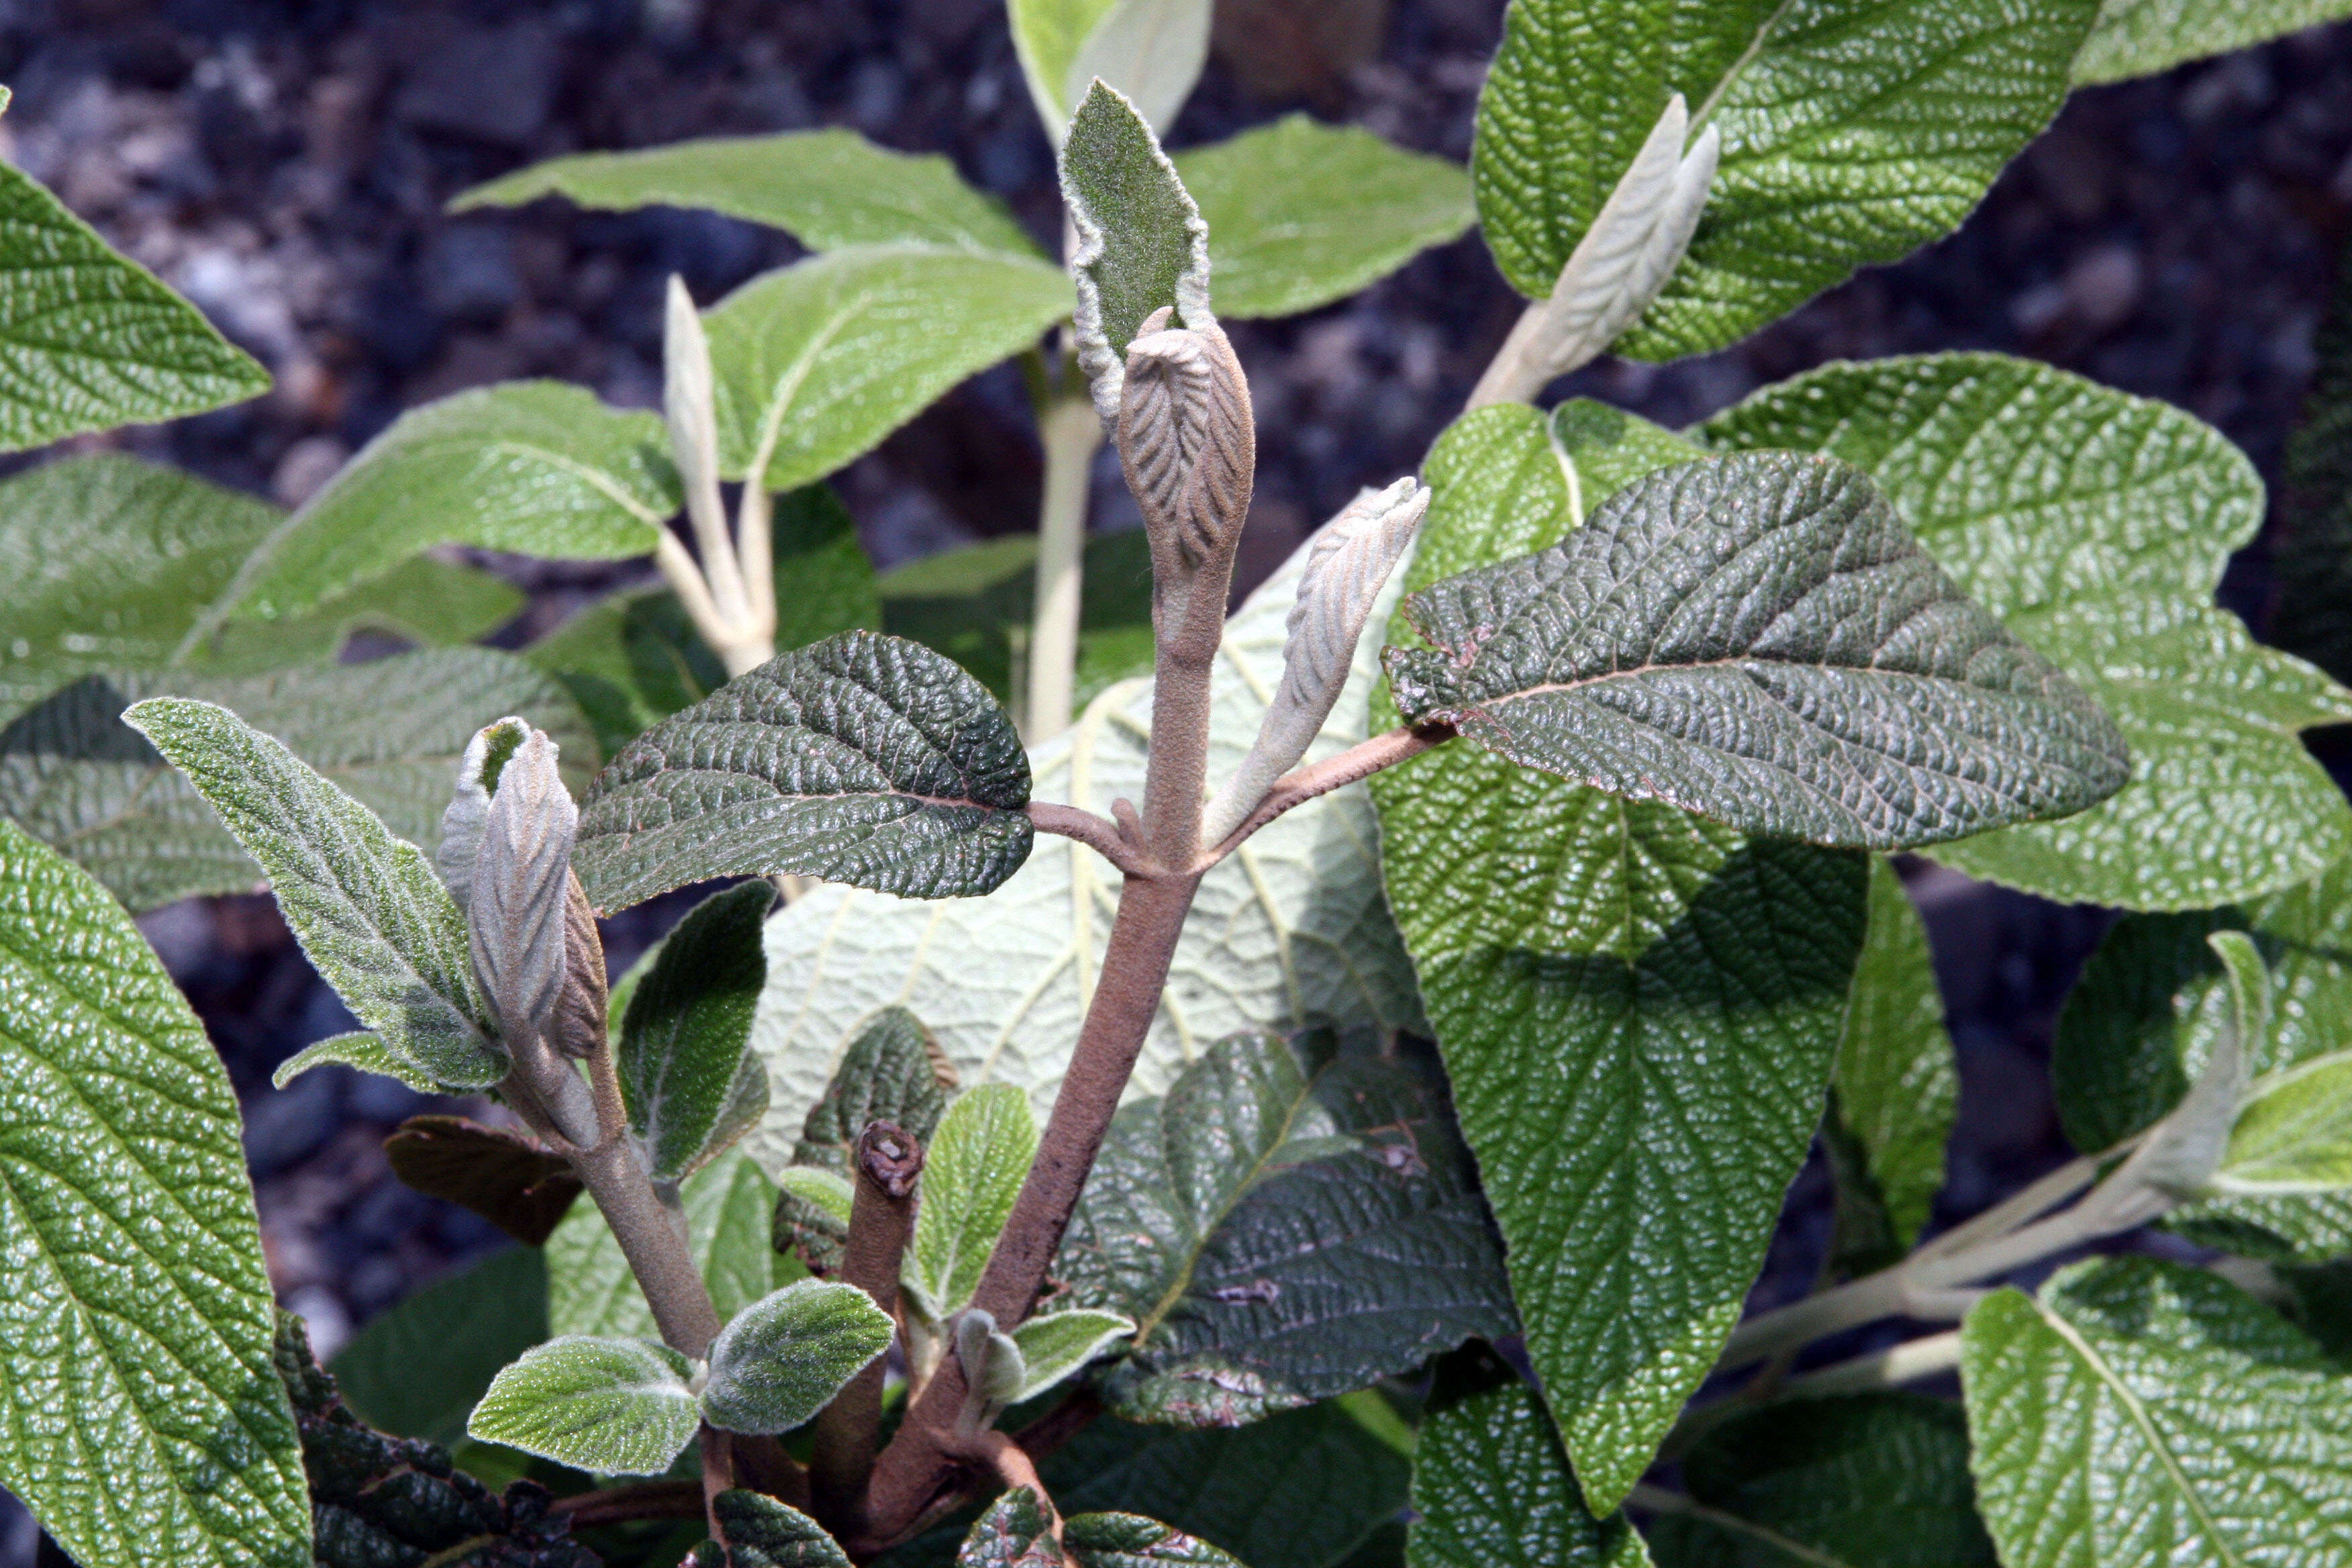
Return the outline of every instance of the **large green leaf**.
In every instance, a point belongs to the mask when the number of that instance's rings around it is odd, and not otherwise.
[[[0,729],[0,811],[82,865],[136,912],[194,895],[253,890],[265,873],[201,795],[118,716],[135,700],[167,695],[215,703],[284,742],[300,760],[379,816],[394,836],[423,847],[435,845],[464,749],[479,726],[518,713],[548,731],[579,765],[566,771],[579,781],[596,754],[574,708],[553,683],[509,654],[468,648],[425,651],[359,665],[324,665],[256,677],[225,678],[174,672],[84,678]]]
[[[527,649],[524,657],[559,679],[594,726],[600,747],[609,756],[654,724],[709,695],[727,679],[724,666],[704,644],[672,591],[651,587],[612,594],[589,605]],[[778,622],[774,641],[779,651],[798,647],[849,629],[882,629],[876,574],[857,538],[854,521],[830,485],[814,484],[789,492],[774,500],[771,529]]]
[[[114,250],[37,183],[12,167],[0,167],[0,450],[22,450],[78,432],[194,415],[268,391],[271,379],[252,358],[226,342],[196,310],[140,266]]]
[[[468,1418],[468,1434],[478,1440],[517,1448],[593,1474],[660,1475],[693,1439],[700,1420],[696,1397],[687,1383],[692,1368],[685,1357],[659,1343],[644,1341],[564,1336],[533,1348],[499,1373]]]
[[[1995,1568],[1993,1546],[1974,1507],[1968,1429],[1958,1405],[1897,1392],[1782,1402],[1733,1417],[1711,1430],[1683,1461],[1692,1508],[1662,1513],[1648,1525],[1648,1541],[1661,1568]]]
[[[2137,1257],[2074,1266],[2032,1296],[1999,1290],[1970,1312],[1964,1331],[1962,1370],[1980,1509],[2007,1568],[2067,1568],[2085,1563],[2162,1563],[2182,1568],[2245,1568],[2245,1564],[2320,1563],[2352,1555],[2352,1408],[2342,1375],[2318,1346],[2263,1305],[2213,1275],[2174,1263]]]
[[[886,149],[846,129],[828,128],[772,135],[691,140],[645,150],[573,154],[537,163],[467,192],[451,204],[452,210],[524,204],[552,194],[598,210],[626,210],[656,205],[711,210],[789,231],[814,251],[903,241],[1034,258],[1037,248],[1000,200],[971,188],[943,155],[913,155]]]
[[[1451,162],[1403,150],[1359,127],[1337,128],[1294,114],[1279,121],[1174,157],[1175,167],[1205,219],[1219,313],[1237,317],[1279,316],[1303,311],[1353,293],[1399,268],[1423,248],[1456,239],[1475,220],[1467,173]]]
[[[801,1272],[770,1248],[770,1226],[775,1191],[751,1161],[730,1152],[682,1183],[681,1200],[691,1248],[722,1321]],[[550,1237],[544,1250],[548,1281],[548,1326],[551,1333],[657,1340],[658,1327],[609,1227],[592,1203],[576,1203]]]
[[[1410,1568],[1648,1568],[1649,1558],[1641,1537],[1621,1514],[1597,1520],[1586,1508],[1541,1399],[1525,1384],[1510,1383],[1440,1405],[1424,1424],[1415,1453],[1407,1560]]]
[[[500,576],[468,565],[418,555],[324,601],[307,613],[274,620],[230,619],[186,653],[184,662],[190,668],[218,673],[260,674],[298,664],[333,662],[353,634],[369,630],[427,647],[473,643],[513,619],[526,606],[526,595]]]
[[[1442,580],[1406,597],[1403,615],[1433,647],[1393,648],[1383,655],[1398,705],[1410,723],[1442,722],[1509,760],[1635,799],[1658,799],[1748,831],[1834,846],[1906,847],[2084,808],[2125,782],[2124,744],[2106,718],[2049,664],[2006,633],[1930,561],[1871,481],[1851,464],[1775,454],[1746,454],[1664,468],[1614,494],[1573,535],[1541,552]]]
[[[816,257],[752,279],[705,314],[712,360],[722,473],[782,490],[810,483],[861,456],[957,383],[1030,345],[1070,310],[1069,284],[1061,271],[1040,258],[911,245],[856,247]]]
[[[2270,970],[2275,1000],[2266,1037],[2242,1045],[2250,1099],[2352,1060],[2352,861],[2311,883],[2244,904],[2191,914],[2128,916],[2108,933],[2060,1015],[2052,1066],[2060,1112],[2069,1139],[2085,1152],[2101,1152],[2159,1120],[2185,1095],[2227,1027],[2231,998],[2223,968],[2204,940],[2217,930],[2251,931]],[[2175,1209],[2167,1225],[2210,1245],[2278,1258],[2322,1258],[2352,1253],[2352,1191],[2225,1196]]]
[[[333,1359],[331,1367],[345,1402],[362,1421],[378,1430],[451,1447],[464,1438],[467,1418],[499,1370],[548,1337],[546,1271],[541,1253],[535,1247],[512,1246],[417,1290],[366,1323]]]
[[[1019,1089],[1002,1083],[981,1085],[958,1097],[948,1108],[928,1144],[921,1176],[915,1230],[905,1258],[904,1277],[920,1310],[939,1324],[971,1302],[998,1236],[1010,1215],[1036,1153],[1038,1133],[1028,1102]]]
[[[1958,1089],[1957,1066],[1924,925],[1892,868],[1882,860],[1873,863],[1868,924],[1841,1037],[1825,1139],[1837,1184],[1836,1263],[1855,1274],[1895,1263],[1916,1240],[1944,1179],[1945,1150],[1956,1116]]]
[[[942,898],[988,893],[1018,869],[1031,850],[1030,769],[1008,715],[968,673],[916,643],[852,631],[772,659],[632,742],[596,779],[583,800],[574,866],[593,902],[614,911],[677,887],[720,877],[795,873],[911,897]]]
[[[1373,777],[1391,903],[1415,962],[1466,1135],[1502,1229],[1530,1353],[1589,1502],[1611,1511],[1640,1475],[1739,1315],[1782,1203],[1818,1123],[1865,927],[1866,863],[1860,856],[1742,837],[1654,802],[1626,801],[1452,744]],[[1526,407],[1494,407],[1458,420],[1433,450],[1423,475],[1435,491],[1408,586],[1552,544],[1576,523],[1570,478],[1580,467],[1555,455],[1543,416]]]
[[[1675,91],[1722,136],[1720,161],[1706,211],[1685,261],[1619,351],[1657,360],[1725,346],[1866,264],[1891,261],[1958,226],[2011,158],[2047,124],[2067,90],[2071,63],[2098,0],[2058,0],[2025,9],[1995,0],[1738,0],[1706,6],[1666,7],[1634,0],[1513,0],[1501,47],[1480,100],[1474,170],[1482,230],[1507,277],[1529,298],[1548,297],[1566,260]]]
[[[838,1061],[877,1009],[903,1005],[924,1021],[964,1086],[1003,1080],[1026,1089],[1041,1116],[1049,1110],[1094,987],[1118,885],[1118,872],[1087,847],[1050,837],[1005,886],[985,899],[923,904],[829,886],[792,902],[768,922],[769,982],[753,1037],[772,1073],[772,1110],[751,1147],[772,1169],[781,1169]],[[1213,1041],[1246,1027],[1297,1028],[1319,1018],[1343,1027],[1403,1027],[1420,1021],[1408,964],[1381,901],[1374,826],[1365,793],[1353,786],[1298,807],[1270,825],[1203,878],[1132,1082],[1134,1095],[1159,1093]],[[1229,620],[1213,673],[1210,777],[1231,772],[1248,751],[1280,679],[1286,624],[1309,546],[1302,546]],[[1107,812],[1117,796],[1141,799],[1150,704],[1148,686],[1138,681],[1107,690],[1068,732],[1038,747],[1031,759],[1036,795]],[[1364,737],[1363,694],[1377,679],[1377,627],[1360,644],[1351,684],[1308,756],[1325,758]]]
[[[1503,1337],[1517,1328],[1499,1250],[1465,1154],[1428,1090],[1398,1065],[1373,1058],[1332,1055],[1324,1042],[1310,1061],[1276,1037],[1246,1034],[1219,1043],[1179,1077],[1163,1098],[1129,1104],[1116,1118],[1055,1267],[1084,1303],[1121,1311],[1136,1321],[1132,1352],[1107,1385],[1113,1410],[1139,1418],[1186,1425],[1232,1425],[1404,1373],[1470,1337]]]
[[[2233,51],[2284,35],[2352,16],[2348,0],[2105,0],[2073,63],[2072,79],[2076,85],[2090,85],[2155,74],[2186,61]]]
[[[361,1022],[411,1068],[440,1084],[472,1089],[488,1087],[507,1071],[506,1052],[492,1040],[488,1011],[469,957],[466,921],[422,850],[392,836],[378,817],[277,742],[215,704],[168,696],[142,701],[124,717],[194,784],[266,873],[281,911],[313,965]]]
[[[0,1308],[0,1479],[85,1568],[129,1568],[159,1561],[212,1568],[301,1568],[310,1563],[310,1513],[298,1435],[272,1361],[275,1312],[240,1142],[236,1099],[203,1028],[120,907],[90,879],[10,825],[0,821],[0,1254],[7,1258],[7,1288]]]
[[[1953,354],[1828,367],[1763,391],[1707,424],[1706,437],[1722,446],[1821,450],[1865,468],[1937,560],[1976,600],[2078,681],[2114,715],[2133,750],[2133,782],[2109,802],[2066,820],[2028,825],[1935,849],[1935,858],[1965,872],[2059,900],[2152,910],[2206,907],[2302,881],[2352,851],[2352,807],[2299,743],[2300,729],[2352,718],[2352,696],[2297,659],[2256,647],[2238,621],[2210,603],[2230,553],[2252,537],[2263,515],[2263,489],[2247,460],[2210,427],[2169,406],[2118,394],[2048,366],[1988,354]]]
[[[774,895],[770,884],[755,880],[714,895],[692,910],[664,939],[650,966],[631,990],[616,1049],[616,1066],[633,1131],[646,1148],[648,1173],[657,1182],[677,1182],[709,1162],[759,1121],[767,1106],[765,1069],[747,1049],[754,1009],[766,975],[761,928]]]
[[[606,407],[583,388],[549,381],[523,381],[466,391],[408,412],[363,448],[329,485],[289,519],[238,582],[238,611],[267,619],[299,613],[436,543],[461,543],[546,557],[606,559],[651,553],[658,529],[681,502],[659,417]]]

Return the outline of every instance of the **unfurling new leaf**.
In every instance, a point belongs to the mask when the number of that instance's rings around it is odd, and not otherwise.
[[[1860,471],[1840,462],[1757,453],[1655,472],[1602,504],[1584,528],[1545,552],[1446,580],[1406,599],[1406,613],[1434,649],[1391,648],[1385,656],[1398,705],[1410,723],[1448,723],[1499,756],[1633,798],[1662,800],[1748,831],[1833,846],[1906,847],[2080,810],[2115,793],[2126,778],[2126,747],[2110,721],[2055,669],[1959,593]]]
[[[567,964],[566,902],[569,864],[579,814],[557,772],[555,745],[543,732],[530,731],[521,740],[499,773],[469,879],[467,910],[469,944],[476,973],[506,1036],[544,1034],[563,988]]]
[[[991,1250],[1012,1211],[1037,1148],[1037,1134],[1026,1096],[1017,1088],[1002,1083],[980,1086],[958,1098],[950,1107],[927,1148],[914,1235],[904,1262],[903,1279],[918,1308],[935,1323],[943,1323],[968,1302],[977,1288]]]

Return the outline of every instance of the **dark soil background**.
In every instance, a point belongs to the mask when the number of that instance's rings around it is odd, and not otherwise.
[[[943,152],[1043,233],[1056,226],[1052,166],[995,0],[0,0],[0,79],[16,89],[0,150],[190,297],[273,368],[278,389],[245,407],[106,439],[291,505],[404,408],[469,385],[529,374],[569,378],[621,405],[656,402],[662,280],[681,272],[703,302],[797,253],[782,235],[699,213],[593,215],[550,202],[519,214],[444,216],[443,203],[480,180],[558,153],[842,123],[902,150]],[[1737,349],[1662,368],[1606,361],[1564,384],[1678,426],[1822,360],[1968,347],[2022,352],[2187,408],[2222,428],[2274,479],[2312,369],[2312,340],[2352,211],[2352,26],[2077,96],[1958,233],[1895,267],[1868,271]],[[276,1286],[325,1352],[406,1291],[499,1239],[485,1225],[392,1182],[379,1146],[393,1124],[429,1103],[386,1080],[322,1070],[273,1094],[268,1071],[303,1044],[352,1026],[263,897],[188,902],[141,922],[203,1015],[245,1100],[248,1146]],[[1518,307],[1474,237],[1425,257],[1350,302],[1235,332],[1259,408],[1261,469],[1244,572],[1260,576],[1359,488],[1412,470],[1506,331]],[[1251,46],[1215,60],[1171,139],[1209,142],[1297,106],[1460,160],[1503,0],[1222,0],[1222,25]],[[1919,867],[1911,886],[1933,929],[1965,1087],[1945,1217],[1969,1212],[2063,1157],[2044,1071],[2055,1009],[2105,921]],[[1040,465],[1018,378],[1002,368],[966,385],[842,476],[841,488],[878,563],[1033,526]],[[614,568],[508,562],[533,605],[499,640],[520,644],[616,579]],[[1817,1169],[1800,1181],[1763,1294],[1801,1289],[1827,1233],[1826,1183]],[[2234,569],[2224,596],[2260,627],[2268,579],[2259,545]],[[32,1524],[0,1493],[0,1566],[33,1562]],[[617,966],[680,911],[670,907],[611,933]],[[1135,515],[1108,465],[1097,473],[1097,526]],[[1326,22],[1321,44],[1287,45],[1285,16]]]

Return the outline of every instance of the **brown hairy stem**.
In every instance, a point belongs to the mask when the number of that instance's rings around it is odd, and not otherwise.
[[[1129,875],[1146,874],[1156,868],[1118,824],[1077,806],[1033,800],[1026,809],[1035,829],[1074,839],[1094,848],[1123,873]]]
[[[866,1291],[885,1313],[895,1315],[900,1267],[914,1226],[916,1181],[925,1160],[920,1143],[895,1123],[870,1121],[857,1142],[853,1205],[841,1279]],[[886,1367],[878,1357],[851,1381],[817,1417],[810,1470],[811,1495],[820,1521],[839,1536],[863,1530],[866,1489],[877,1451]]]
[[[704,1514],[704,1503],[701,1482],[692,1480],[658,1480],[621,1486],[556,1499],[550,1506],[550,1512],[568,1517],[573,1530],[643,1519],[693,1519]]]
[[[1127,879],[1106,947],[1100,976],[1071,1061],[1027,1178],[988,1263],[972,1303],[1007,1330],[1024,1320],[1040,1291],[1155,1015],[1175,947],[1200,879],[1197,874]],[[953,1426],[966,1392],[961,1363],[950,1355],[942,1363],[876,1466],[869,1501],[869,1542],[887,1545],[915,1527],[944,1492],[955,1487],[971,1456],[954,1442]]]

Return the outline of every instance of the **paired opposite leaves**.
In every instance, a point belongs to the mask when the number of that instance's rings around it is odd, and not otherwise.
[[[629,994],[616,1052],[616,1066],[633,1131],[647,1151],[649,1173],[656,1182],[676,1182],[700,1168],[758,1123],[768,1104],[765,1068],[747,1049],[751,1023],[766,972],[761,929],[774,896],[769,883],[753,881],[713,896],[693,910],[666,936],[652,963]]]
[[[142,268],[114,250],[40,184],[13,167],[0,167],[0,450],[22,450],[78,432],[195,414],[268,392],[271,380],[259,364],[224,339],[195,309]]]
[[[2240,1568],[2249,1563],[2318,1562],[2352,1552],[2352,1410],[2340,1371],[2314,1342],[2260,1303],[2210,1273],[2150,1258],[2131,1258],[2073,1266],[2032,1296],[1999,1290],[1970,1312],[1964,1331],[1962,1370],[1980,1507],[2007,1568],[2059,1568],[2084,1563],[2166,1563],[2186,1568]]]
[[[913,897],[940,898],[989,892],[1017,870],[1031,848],[1029,764],[1007,715],[970,675],[918,644],[853,631],[773,659],[633,742],[596,780],[583,802],[575,867],[593,903],[613,911],[670,889],[717,877],[793,872]]]
[[[207,799],[268,878],[281,910],[310,961],[360,1020],[413,1070],[440,1084],[478,1089],[496,1082],[506,1071],[506,1053],[488,1037],[488,1010],[470,964],[465,920],[421,850],[391,836],[379,819],[275,741],[213,703],[162,697],[138,704],[125,716]]]
[[[1739,1315],[1791,1180],[1817,1128],[1865,926],[1866,863],[1858,856],[1742,837],[1662,805],[1608,796],[1455,743],[1374,776],[1391,904],[1412,951],[1466,1135],[1500,1224],[1527,1343],[1589,1501],[1612,1510],[1641,1474]],[[1433,450],[1424,476],[1435,492],[1408,587],[1550,545],[1575,526],[1577,500],[1621,481],[1638,445],[1622,438],[1555,450],[1543,415],[1500,405],[1459,419]],[[1620,471],[1604,482],[1591,463]]]
[[[2123,784],[2124,744],[2104,715],[2045,661],[2007,634],[1933,563],[1863,473],[1843,463],[1758,453],[1663,469],[1610,498],[1573,536],[1533,555],[1444,580],[1407,597],[1403,612],[1435,649],[1392,649],[1385,656],[1397,704],[1409,723],[1445,722],[1505,758],[1635,799],[1658,799],[1749,831],[1835,846],[1906,847],[2084,808]]]
[[[1523,294],[1542,299],[1674,91],[1694,107],[1693,132],[1710,122],[1722,133],[1721,159],[1704,216],[1685,261],[1619,352],[1659,360],[1725,346],[1868,263],[1892,261],[1959,225],[2003,167],[2050,120],[2068,89],[2070,67],[2098,0],[2061,0],[2023,9],[1995,0],[1748,0],[1669,9],[1633,0],[1514,0],[1500,51],[1480,98],[1474,173],[1483,231],[1506,275]]]
[[[2263,489],[2248,461],[2215,431],[2173,407],[2113,392],[2050,367],[1990,354],[1954,354],[1827,367],[1762,392],[1708,423],[1705,433],[1719,446],[1818,449],[1865,468],[1932,554],[1973,598],[2080,683],[2116,720],[2132,748],[2132,783],[2105,804],[2065,820],[2024,825],[1931,851],[1955,868],[2061,900],[2154,910],[2209,907],[2304,880],[2352,851],[2352,808],[2297,739],[2302,728],[2352,719],[2352,695],[2294,658],[2256,647],[2236,618],[2210,603],[2231,552],[2252,536],[2263,514]]]
[[[1346,1055],[1308,1063],[1279,1037],[1252,1034],[1223,1040],[1184,1071],[1161,1100],[1139,1101],[1118,1113],[1055,1264],[1084,1302],[1134,1318],[1134,1347],[1105,1389],[1118,1414],[1181,1425],[1233,1425],[1403,1373],[1470,1337],[1507,1335],[1516,1326],[1499,1254],[1466,1157],[1426,1090],[1395,1063]]]
[[[75,1560],[89,1568],[128,1568],[162,1560],[207,1568],[299,1568],[310,1563],[310,1508],[295,1426],[271,1362],[275,1311],[244,1165],[236,1097],[202,1027],[121,908],[87,877],[12,826],[0,821],[0,1237],[7,1237],[8,1281],[0,1307],[0,1478]]]

